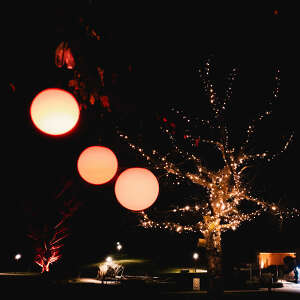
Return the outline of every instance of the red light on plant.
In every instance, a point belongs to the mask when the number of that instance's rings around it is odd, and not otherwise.
[[[121,173],[116,181],[115,186],[115,194],[117,199],[122,206],[130,210],[135,211],[141,211],[146,209],[150,207],[156,200],[159,193],[159,184],[155,176],[152,172],[147,169],[143,168],[129,168]]]
[[[78,159],[77,166],[78,171],[81,177],[87,182],[91,184],[98,185],[106,183],[112,179],[116,173],[118,166],[118,162],[116,157],[114,153],[108,148],[101,146],[92,146],[85,149],[80,155]]]
[[[74,96],[70,93],[64,90],[56,88],[50,88],[44,90],[37,95],[33,100],[30,109],[30,113],[32,121],[37,128],[44,133],[55,136],[64,134],[72,130],[78,122],[80,113],[79,106]]]

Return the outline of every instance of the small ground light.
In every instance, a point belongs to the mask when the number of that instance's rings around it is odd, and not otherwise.
[[[198,253],[194,253],[193,255],[193,259],[196,260],[199,258],[199,254]]]
[[[196,261],[198,260],[199,256],[200,255],[196,252],[194,253],[193,254],[193,258],[195,261],[195,274],[197,272],[196,265]]]
[[[22,256],[20,255],[22,254],[17,253],[19,254],[16,254],[14,258],[16,261],[20,260]]]
[[[119,252],[122,248],[122,245],[118,242],[117,241],[117,246],[116,247]]]
[[[112,263],[112,258],[113,257],[109,256],[106,258],[106,262],[110,263],[111,261]]]

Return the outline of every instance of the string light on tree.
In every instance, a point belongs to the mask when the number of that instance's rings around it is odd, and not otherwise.
[[[272,213],[281,220],[285,217],[292,218],[300,215],[300,210],[293,208],[283,208],[276,204],[268,202],[251,194],[249,185],[246,181],[245,171],[258,160],[264,160],[270,162],[286,151],[293,138],[293,133],[289,136],[279,151],[275,153],[264,151],[256,153],[249,152],[249,146],[258,123],[271,115],[272,100],[268,104],[266,110],[251,121],[246,129],[245,140],[240,146],[230,145],[229,130],[225,120],[227,104],[231,97],[233,84],[238,70],[234,69],[228,78],[228,88],[222,101],[217,97],[216,90],[210,79],[210,64],[209,60],[202,69],[198,70],[214,116],[208,120],[203,120],[189,116],[179,109],[172,108],[171,112],[188,128],[184,132],[183,139],[175,135],[168,125],[167,119],[165,116],[161,127],[162,132],[168,137],[172,149],[169,153],[161,155],[157,149],[147,152],[130,141],[127,134],[119,131],[119,136],[134,150],[145,159],[151,168],[162,171],[167,179],[175,184],[183,182],[190,182],[205,189],[207,193],[207,198],[199,196],[199,203],[174,208],[165,211],[146,213],[141,211],[141,227],[172,230],[179,233],[186,232],[199,232],[201,243],[206,249],[209,259],[208,266],[210,274],[215,274],[219,272],[221,247],[221,233],[230,230],[236,230],[243,222],[252,220],[266,212]],[[223,162],[222,167],[216,170],[207,168],[200,156],[200,147],[204,143],[217,149],[221,156]],[[278,99],[280,79],[278,70],[275,76],[275,87],[273,93],[273,100]],[[189,216],[192,221],[188,226],[185,222],[178,222],[180,216]],[[186,144],[188,140],[197,151],[186,150]],[[250,209],[243,211],[241,204],[245,202],[249,204]],[[193,170],[185,166],[185,162],[192,162],[194,166]],[[215,133],[213,137],[204,137],[205,130],[209,133]]]

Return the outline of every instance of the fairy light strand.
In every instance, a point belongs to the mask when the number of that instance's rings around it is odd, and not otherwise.
[[[197,143],[206,143],[215,146],[221,153],[224,163],[223,167],[216,171],[209,170],[203,164],[199,156],[182,149],[172,131],[164,124],[159,128],[166,134],[175,153],[185,161],[191,161],[195,164],[197,172],[190,172],[186,170],[177,163],[172,163],[172,155],[160,155],[157,150],[152,150],[152,154],[146,154],[142,148],[137,146],[130,141],[127,135],[119,131],[119,136],[135,151],[157,170],[163,170],[166,177],[170,175],[173,181],[177,185],[184,181],[189,181],[207,190],[208,198],[194,205],[186,205],[161,212],[166,218],[190,214],[199,221],[189,225],[171,221],[156,221],[145,212],[141,212],[141,226],[147,228],[166,229],[178,232],[201,232],[205,239],[209,240],[209,237],[213,235],[214,245],[219,250],[221,238],[220,233],[229,230],[236,230],[243,222],[252,220],[264,213],[268,212],[279,218],[282,222],[283,218],[294,218],[300,216],[300,210],[295,208],[281,208],[278,204],[268,202],[251,195],[249,191],[249,187],[245,185],[243,176],[246,169],[254,162],[259,159],[270,161],[276,158],[286,150],[291,142],[293,135],[291,135],[282,148],[276,153],[265,152],[253,154],[247,154],[245,145],[249,143],[250,137],[254,132],[254,124],[271,114],[270,103],[267,110],[256,118],[249,126],[245,143],[240,147],[230,147],[228,138],[229,134],[227,127],[223,124],[216,126],[214,122],[201,120],[200,124],[214,129],[221,128],[225,134],[223,140],[208,139],[198,136],[186,135],[185,139],[190,140],[194,145],[197,138]],[[227,102],[230,98],[232,83],[235,78],[236,69],[230,74],[231,80],[223,102],[217,98],[213,84],[207,78],[210,72],[210,62],[207,62],[200,76],[204,82],[204,88],[207,93],[211,107],[215,114],[214,120],[220,117],[220,113],[226,109]],[[190,125],[192,118],[187,116],[183,111],[172,108],[171,111],[176,113],[186,124]],[[242,201],[247,201],[255,204],[255,208],[250,212],[246,213],[242,211],[240,206]],[[277,100],[279,91],[279,70],[275,76],[276,86],[273,92],[273,97]]]

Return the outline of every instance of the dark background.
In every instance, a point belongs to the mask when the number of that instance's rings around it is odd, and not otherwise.
[[[270,164],[261,163],[255,170],[254,192],[271,202],[285,201],[290,207],[299,207],[298,192],[298,152],[299,138],[297,116],[298,77],[295,71],[298,58],[296,10],[284,10],[271,4],[267,7],[255,6],[249,2],[242,7],[173,5],[163,7],[155,5],[138,7],[126,5],[112,9],[104,8],[97,0],[84,2],[35,5],[12,3],[5,12],[9,17],[4,26],[5,36],[5,62],[8,67],[5,71],[6,91],[2,104],[3,118],[2,135],[3,163],[1,222],[1,264],[6,266],[16,252],[21,252],[29,258],[32,254],[31,242],[26,236],[29,225],[55,222],[60,203],[54,199],[68,182],[72,185],[63,196],[62,200],[73,197],[82,204],[70,222],[71,234],[65,242],[63,261],[80,264],[101,258],[113,250],[117,241],[121,241],[128,256],[143,256],[191,263],[191,253],[196,249],[196,235],[149,231],[137,228],[135,215],[120,207],[114,197],[113,188],[116,177],[109,183],[100,187],[89,186],[79,178],[76,168],[77,157],[85,147],[100,143],[112,148],[119,158],[119,172],[128,167],[143,164],[127,147],[119,142],[114,132],[114,122],[109,119],[99,120],[97,113],[91,109],[82,112],[81,119],[73,133],[61,138],[54,138],[43,135],[36,130],[30,121],[29,108],[33,97],[41,90],[48,87],[62,86],[69,75],[66,71],[58,70],[54,63],[54,53],[57,46],[62,40],[71,40],[77,47],[77,56],[85,58],[89,70],[96,63],[104,66],[106,71],[121,73],[119,83],[114,87],[111,102],[116,111],[114,116],[135,135],[146,131],[143,140],[148,146],[161,140],[148,132],[158,132],[157,115],[167,116],[171,104],[204,117],[209,115],[208,100],[202,90],[197,69],[209,57],[213,63],[213,76],[217,83],[217,91],[220,97],[224,91],[226,77],[234,66],[238,68],[238,77],[233,87],[233,94],[228,117],[232,132],[233,142],[238,140],[248,121],[265,108],[266,102],[272,98],[275,71],[280,68],[281,82],[279,101],[275,103],[272,118],[260,126],[253,148],[276,151],[290,132],[294,131],[294,139],[288,150],[277,160]],[[255,250],[293,250],[300,245],[297,236],[298,222],[287,222],[281,229],[273,217],[266,217],[250,223],[245,223],[237,232],[224,234],[224,252],[229,257],[236,257],[236,261],[254,260]],[[161,185],[160,194],[156,204],[179,202],[187,190],[173,189]],[[88,40],[78,22],[80,16],[102,36],[100,41]],[[132,73],[127,72],[128,64],[132,64]],[[15,92],[11,89],[10,82],[15,86]]]

